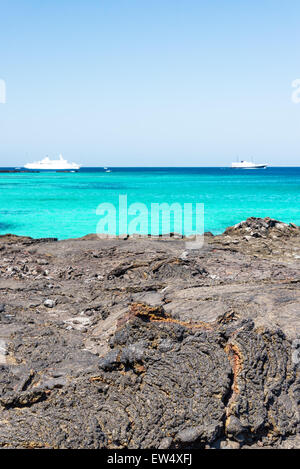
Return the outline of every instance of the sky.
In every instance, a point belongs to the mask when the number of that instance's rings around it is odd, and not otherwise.
[[[294,89],[291,82],[300,78],[300,4],[298,0],[134,0],[0,0],[0,82],[6,86],[6,103],[0,103],[0,166],[21,165],[47,156],[56,157],[60,153],[69,160],[88,166],[227,166],[238,157],[275,165],[300,165],[300,80]]]

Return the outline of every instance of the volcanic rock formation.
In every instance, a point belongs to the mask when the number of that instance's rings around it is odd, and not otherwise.
[[[300,228],[270,219],[250,219],[226,230],[222,236],[206,236],[202,250],[190,250],[187,240],[174,238],[157,240],[131,237],[127,239],[100,239],[93,235],[77,240],[34,239],[8,235],[0,237],[0,446],[6,448],[140,448],[281,447],[300,447],[299,417],[300,387],[299,371],[300,353],[299,278]]]

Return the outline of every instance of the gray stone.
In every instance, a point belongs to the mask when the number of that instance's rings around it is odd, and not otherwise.
[[[50,299],[46,299],[44,302],[44,306],[46,306],[48,308],[53,308],[56,304],[55,300]]]

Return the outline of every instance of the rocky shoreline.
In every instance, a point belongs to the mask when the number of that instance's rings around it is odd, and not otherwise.
[[[249,218],[218,236],[206,234],[203,249],[187,250],[187,241],[176,236],[154,240],[141,237],[118,239],[100,239],[95,235],[62,241],[5,235],[0,238],[0,448],[228,448],[269,447],[300,448],[299,410],[300,406],[299,350],[300,342],[300,228],[270,219]]]

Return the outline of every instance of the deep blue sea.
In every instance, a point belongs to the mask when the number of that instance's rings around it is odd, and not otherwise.
[[[115,168],[109,174],[102,168],[83,168],[77,173],[0,173],[0,234],[11,233],[36,237],[57,237],[61,239],[80,236],[96,232],[101,216],[95,212],[99,204],[110,203],[118,210],[119,195],[127,195],[128,206],[134,203],[144,204],[150,210],[152,203],[180,203],[204,204],[204,229],[215,234],[223,232],[226,227],[245,219],[250,216],[263,217],[269,216],[285,222],[292,222],[300,225],[300,167],[281,168],[271,167],[264,170],[239,170],[228,168]]]

